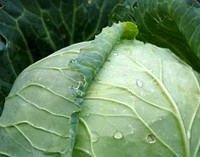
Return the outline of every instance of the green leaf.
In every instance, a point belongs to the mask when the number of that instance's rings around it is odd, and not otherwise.
[[[200,87],[198,81],[199,74],[193,71],[193,69],[178,58],[168,49],[160,48],[150,44],[145,44],[136,40],[123,40],[114,47],[106,61],[95,76],[84,97],[82,109],[80,113],[80,117],[79,128],[74,149],[73,156],[76,157],[82,156],[87,157],[108,157],[112,156],[119,157],[130,157],[134,156],[147,157],[155,157],[159,156],[166,157],[199,157],[200,140],[199,125],[200,110],[199,106],[200,102]]]
[[[90,64],[90,66],[94,66],[95,73],[91,74],[93,75],[97,72],[117,42],[124,38],[134,38],[137,34],[137,27],[132,23],[128,22],[124,23],[114,24],[111,28],[109,27],[105,28],[101,34],[97,36],[93,42],[73,45],[49,56],[39,61],[25,69],[18,77],[5,103],[5,108],[0,119],[0,154],[10,156],[65,156],[67,157],[71,156],[74,144],[76,133],[78,129],[78,114],[81,104],[77,104],[76,98],[84,95],[78,95],[82,92],[86,91],[89,84],[93,79],[81,69],[86,69],[87,63],[90,63],[92,58],[96,55],[102,55],[100,64],[95,66],[95,65]],[[71,90],[75,91],[76,97],[72,96]],[[80,87],[84,82],[85,89]],[[75,60],[71,59],[77,57],[79,52],[79,57]],[[104,47],[100,47],[103,43]]]
[[[18,77],[9,95],[6,100],[5,105],[0,121],[0,155],[20,157],[25,156],[31,156],[29,157],[38,156],[42,157],[45,156],[63,156],[70,157],[73,149],[73,148],[78,125],[78,112],[80,111],[80,107],[74,104],[74,98],[68,91],[69,87],[78,85],[78,81],[82,79],[80,75],[69,70],[67,64],[70,59],[77,57],[79,50],[79,46],[83,47],[88,44],[83,44],[78,44],[61,50],[39,61],[25,69]],[[69,49],[74,49],[70,51]]]
[[[101,29],[103,27],[108,25],[108,15],[115,4],[125,1],[123,0],[114,0],[110,1],[104,0],[72,0],[74,1],[66,0],[42,0],[38,1],[16,0],[0,0],[0,108],[2,108],[3,103],[11,88],[14,81],[21,71],[29,65],[59,49],[80,41],[91,40]]]
[[[76,44],[66,48],[34,64],[23,71],[18,77],[6,101],[5,106],[0,122],[0,154],[7,156],[42,156],[107,157],[113,156],[120,157],[124,156],[129,157],[135,156],[148,157],[160,156],[167,157],[198,157],[200,145],[199,121],[200,113],[200,93],[199,74],[188,65],[177,57],[168,49],[161,48],[133,39],[137,34],[137,27],[131,22],[120,23],[120,22],[110,27],[105,28],[93,41]]]
[[[200,67],[200,47],[199,43],[200,39],[200,6],[199,2],[195,1],[181,0],[153,0],[149,1],[143,0],[128,0],[123,4],[118,4],[113,10],[110,17],[113,21],[135,21],[138,27],[139,31],[138,39],[150,43],[155,44],[162,47],[169,48],[182,59],[185,61],[198,71],[199,71]]]
[[[134,39],[138,33],[138,31],[137,26],[130,22],[126,22],[122,23],[119,22],[118,24],[113,23],[112,27],[108,27],[104,28],[102,32],[97,36],[96,37],[94,41],[92,41],[90,45],[80,51],[78,58],[74,59],[72,59],[69,63],[69,67],[70,69],[78,72],[83,75],[84,79],[84,82],[80,82],[79,86],[71,89],[71,91],[72,95],[73,95],[79,99],[79,98],[83,97],[87,89],[94,77],[98,72],[100,68],[104,63],[107,58],[117,43],[118,42],[123,39]],[[78,103],[79,104],[82,102]]]

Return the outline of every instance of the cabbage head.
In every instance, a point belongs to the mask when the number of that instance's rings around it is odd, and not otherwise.
[[[78,43],[62,49],[26,68],[18,77],[9,95],[6,100],[4,110],[0,119],[0,156],[5,157],[200,157],[200,127],[199,123],[200,119],[200,97],[199,74],[176,56],[168,49],[158,47],[148,43],[144,43],[135,39],[138,32],[137,27],[133,23],[127,22],[120,22],[110,27],[106,27],[93,41]]]

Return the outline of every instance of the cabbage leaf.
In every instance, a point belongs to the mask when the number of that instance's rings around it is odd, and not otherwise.
[[[93,39],[95,34],[99,33],[102,28],[108,25],[108,15],[114,6],[119,3],[125,0],[114,0],[110,1],[104,0],[96,0],[92,1],[84,0],[62,0],[34,0],[30,1],[24,0],[0,0],[0,115],[4,102],[5,98],[9,93],[14,81],[21,71],[29,65],[46,56],[51,54],[56,51],[69,45],[75,43],[82,41],[87,41]]]
[[[93,41],[76,44],[61,50],[39,61],[25,69],[18,77],[9,95],[6,100],[5,108],[0,119],[0,156],[14,156],[18,157],[25,156],[49,156],[78,157],[82,156],[87,157],[107,157],[111,156],[122,157],[120,156],[130,157],[134,156],[149,157],[161,156],[168,157],[196,157],[200,156],[200,136],[198,123],[200,116],[199,106],[200,104],[200,88],[199,83],[200,78],[199,73],[195,72],[191,67],[177,57],[168,49],[160,48],[154,45],[142,42],[134,39],[138,33],[137,28],[132,22],[120,22],[110,27],[106,27]]]
[[[139,33],[137,39],[150,43],[154,44],[160,47],[168,48],[170,49],[183,60],[198,71],[200,72],[200,43],[199,45],[200,37],[200,2],[196,0],[135,0],[126,0],[126,2],[122,4],[117,4],[110,15],[111,20],[116,22],[120,20],[121,21],[133,21],[138,25]]]
[[[29,157],[38,156],[59,156],[70,156],[71,151],[72,152],[75,134],[73,133],[76,131],[78,122],[77,113],[81,109],[76,105],[74,103],[74,98],[67,92],[69,84],[73,86],[78,84],[78,82],[75,78],[80,78],[80,76],[70,72],[67,66],[65,66],[67,61],[72,58],[77,56],[78,51],[73,50],[72,52],[66,52],[61,50],[60,53],[56,53],[40,61],[24,70],[18,77],[5,103],[5,107],[0,120],[0,154],[7,156],[15,156],[20,157],[25,156]]]
[[[127,22],[123,23],[115,24],[111,27],[106,28],[96,38],[91,44],[87,43],[82,43],[68,47],[41,60],[25,69],[18,77],[5,103],[5,108],[0,119],[0,154],[6,156],[15,156],[19,157],[24,156],[64,156],[69,157],[72,153],[79,121],[78,112],[80,111],[81,101],[79,101],[79,97],[83,95],[92,79],[90,74],[96,74],[106,59],[113,48],[120,39],[127,38],[134,38],[137,34],[137,28],[133,23]],[[83,63],[83,65],[87,64],[87,58],[94,58],[97,64],[91,64],[89,65],[94,66],[92,71],[96,69],[95,73],[91,73],[84,67],[77,64],[79,62]],[[76,58],[79,53],[79,57],[75,60],[72,58]],[[84,71],[78,69],[80,66]],[[86,69],[88,73],[84,73]],[[84,58],[81,61],[80,58]],[[96,57],[97,55],[100,59]]]
[[[137,40],[131,41],[125,40],[116,45],[116,46],[88,89],[84,98],[83,107],[80,113],[80,123],[75,146],[74,157],[82,156],[87,157],[108,157],[112,156],[121,157],[133,157],[131,156],[152,157],[158,156],[167,157],[196,157],[200,156],[199,146],[200,142],[199,124],[200,112],[199,108],[200,102],[200,89],[196,74],[190,67],[178,58],[168,49],[162,49],[150,44],[145,44]]]

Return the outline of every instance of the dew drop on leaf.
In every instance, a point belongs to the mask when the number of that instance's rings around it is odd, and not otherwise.
[[[119,131],[118,131],[114,133],[113,137],[118,140],[123,138],[123,133]]]
[[[136,85],[141,88],[143,85],[142,81],[137,79],[136,81]]]
[[[119,54],[115,53],[114,52],[114,56],[117,56]]]
[[[94,143],[98,141],[99,137],[98,133],[94,131],[92,131],[91,134],[91,141]]]
[[[134,134],[134,129],[132,125],[130,124],[127,126],[130,128],[131,132],[131,134]]]
[[[150,144],[152,144],[156,142],[156,139],[154,135],[150,134],[146,136],[146,141]]]

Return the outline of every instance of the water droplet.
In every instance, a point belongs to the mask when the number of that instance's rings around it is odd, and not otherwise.
[[[114,52],[114,56],[117,56],[119,54],[115,53]]]
[[[141,88],[143,85],[142,81],[137,79],[136,81],[136,85]]]
[[[131,130],[131,134],[134,134],[134,129],[132,125],[130,124],[128,125]]]
[[[156,139],[154,135],[150,134],[146,136],[146,141],[151,144],[155,143],[156,141]]]
[[[99,137],[98,133],[94,131],[92,131],[91,134],[91,141],[94,143],[98,141]]]
[[[123,133],[119,131],[118,131],[114,133],[113,137],[116,139],[118,139],[118,140],[123,138]]]

